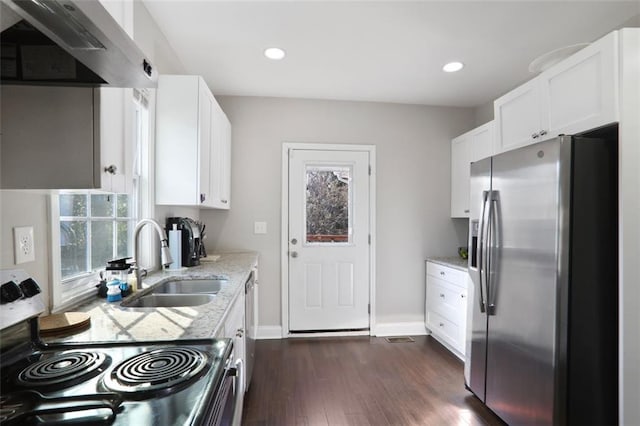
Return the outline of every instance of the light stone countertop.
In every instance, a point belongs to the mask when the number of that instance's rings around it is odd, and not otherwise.
[[[450,256],[448,257],[431,257],[426,259],[427,261],[439,264],[459,270],[467,272],[468,264],[468,260],[462,258],[458,256]]]
[[[257,252],[243,252],[239,253],[221,253],[218,260],[212,261],[205,259],[199,266],[179,269],[175,271],[167,270],[152,273],[142,279],[144,288],[128,298],[136,297],[142,293],[150,293],[149,287],[177,278],[196,279],[224,276],[230,280],[217,294],[213,301],[203,305],[186,307],[130,308],[121,307],[120,302],[110,303],[101,298],[96,298],[72,310],[89,313],[92,321],[90,328],[80,333],[64,337],[53,337],[42,339],[47,342],[62,341],[66,342],[107,341],[121,340],[130,341],[186,339],[214,337],[225,318],[228,309],[236,298],[244,289],[244,285],[252,270],[257,264],[258,256]]]

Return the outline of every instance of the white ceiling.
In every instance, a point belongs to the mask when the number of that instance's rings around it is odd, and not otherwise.
[[[637,25],[640,19],[640,2],[590,1],[491,2],[479,1],[287,1],[279,2],[160,0],[145,0],[145,5],[164,33],[188,72],[202,75],[216,95],[266,96],[371,101],[473,107],[490,101],[532,77],[527,68],[531,61],[542,54],[563,46],[592,41],[625,24]],[[283,61],[269,61],[263,55],[263,49],[273,46],[282,47],[288,54]],[[453,60],[460,60],[467,65],[460,73],[446,74],[441,71],[442,64]]]

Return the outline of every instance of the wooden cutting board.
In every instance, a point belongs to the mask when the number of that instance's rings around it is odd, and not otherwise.
[[[90,326],[90,318],[89,314],[81,312],[66,312],[68,313],[55,314],[42,317],[39,318],[40,330],[40,334],[43,336],[49,336],[63,334],[73,334],[82,331]]]

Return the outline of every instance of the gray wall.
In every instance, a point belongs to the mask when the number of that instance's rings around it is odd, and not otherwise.
[[[475,127],[482,125],[494,119],[494,105],[493,100],[483,105],[478,106],[474,109],[475,119]]]
[[[206,243],[208,252],[230,250],[254,249],[260,252],[260,325],[281,325],[280,249],[281,171],[282,142],[374,144],[377,151],[377,322],[424,321],[424,260],[427,256],[455,254],[459,245],[466,245],[466,221],[454,221],[449,218],[450,182],[450,139],[473,127],[475,118],[473,109],[435,107],[392,104],[247,97],[217,97],[233,126],[232,165],[232,203],[230,211],[201,211],[200,216],[207,224],[208,236]],[[253,221],[267,221],[267,235],[254,235]]]

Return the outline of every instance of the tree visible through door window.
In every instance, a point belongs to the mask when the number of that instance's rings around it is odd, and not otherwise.
[[[346,243],[350,242],[351,193],[350,188],[352,171],[350,167],[307,167],[306,172],[306,243]]]

